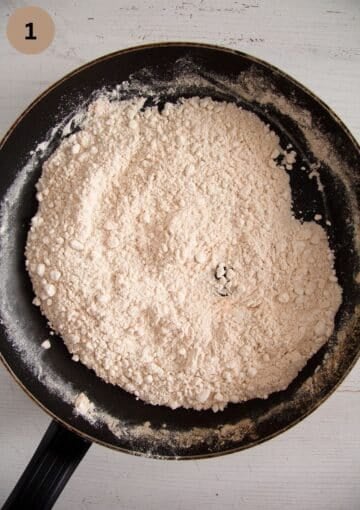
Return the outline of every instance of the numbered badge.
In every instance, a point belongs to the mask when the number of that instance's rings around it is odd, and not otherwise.
[[[12,46],[17,50],[25,54],[37,54],[43,52],[51,43],[54,37],[55,29],[54,22],[48,13],[40,7],[24,7],[18,9],[10,16],[7,28],[7,37]]]

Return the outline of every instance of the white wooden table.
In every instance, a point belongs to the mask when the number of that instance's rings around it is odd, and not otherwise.
[[[130,45],[163,40],[190,40],[217,43],[247,52],[269,61],[295,77],[315,92],[337,112],[359,140],[360,132],[360,2],[356,0],[260,0],[234,1],[108,0],[38,0],[34,2],[3,0],[0,5],[0,132],[4,133],[21,111],[44,89],[67,72],[95,57]],[[360,408],[360,363],[334,395],[306,420],[286,433],[262,445],[244,452],[212,460],[179,462],[156,461],[120,454],[96,445],[92,447],[55,506],[57,510],[84,509],[172,509],[177,510],[194,509],[295,509],[354,510],[360,508],[360,435],[359,430]],[[0,506],[32,454],[49,422],[49,418],[29,400],[1,366],[0,369]],[[56,37],[52,46],[43,55],[26,56],[16,52],[8,43],[5,36],[7,17],[16,8],[28,3],[44,7],[52,16],[56,25]]]

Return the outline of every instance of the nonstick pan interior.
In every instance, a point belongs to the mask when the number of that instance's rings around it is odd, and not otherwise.
[[[359,286],[356,280],[359,269],[357,238],[360,157],[359,148],[347,130],[330,110],[300,85],[271,66],[239,52],[198,44],[167,44],[163,43],[125,50],[99,59],[70,74],[42,95],[15,124],[2,143],[0,155],[0,189],[3,202],[1,225],[0,263],[1,281],[1,353],[3,361],[28,394],[63,425],[92,440],[127,452],[165,458],[190,458],[217,455],[248,447],[268,439],[296,423],[320,404],[335,388],[353,365],[359,353],[358,319]],[[175,101],[182,96],[209,96],[219,100],[232,101],[255,112],[273,128],[280,137],[283,145],[292,144],[298,154],[297,162],[290,175],[295,216],[305,221],[312,220],[316,212],[320,214],[336,256],[336,272],[344,290],[343,302],[336,319],[336,331],[327,344],[312,358],[287,390],[272,395],[266,400],[257,399],[241,404],[230,404],[223,412],[178,410],[145,404],[123,390],[105,383],[84,366],[72,360],[61,339],[50,335],[46,320],[32,303],[33,295],[31,284],[24,267],[24,249],[29,222],[37,208],[34,186],[41,172],[41,164],[59,144],[60,136],[52,130],[59,122],[68,134],[77,128],[75,121],[69,122],[79,104],[86,104],[100,88],[112,89],[125,80],[129,81],[128,87],[119,88],[116,96],[126,98],[145,93],[149,104],[163,105],[165,101]],[[74,412],[74,399],[84,392],[96,408],[90,420]],[[45,352],[39,344],[49,337],[53,346]],[[34,164],[22,170],[32,156]],[[50,144],[37,145],[50,137]],[[318,174],[324,191],[319,191]]]

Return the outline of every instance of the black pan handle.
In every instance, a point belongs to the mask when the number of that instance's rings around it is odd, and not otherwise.
[[[72,474],[92,443],[81,438],[63,427],[56,422],[52,421],[31,460],[3,507],[3,510],[17,510],[21,509],[32,510],[47,510],[51,509]]]

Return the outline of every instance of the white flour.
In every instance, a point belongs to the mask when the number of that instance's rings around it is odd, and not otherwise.
[[[332,332],[334,317],[341,302],[341,291],[333,270],[333,259],[324,230],[314,222],[302,224],[292,216],[289,180],[283,166],[273,161],[280,155],[283,165],[290,170],[296,154],[281,150],[278,138],[256,116],[233,105],[194,98],[177,105],[167,105],[161,115],[156,108],[141,110],[144,100],[110,102],[103,97],[92,104],[80,132],[67,138],[45,164],[38,186],[39,211],[33,219],[26,250],[28,268],[37,297],[35,302],[63,338],[74,359],[79,360],[108,382],[119,385],[149,403],[218,410],[228,403],[266,396],[275,391],[286,388],[313,353],[323,345]]]

